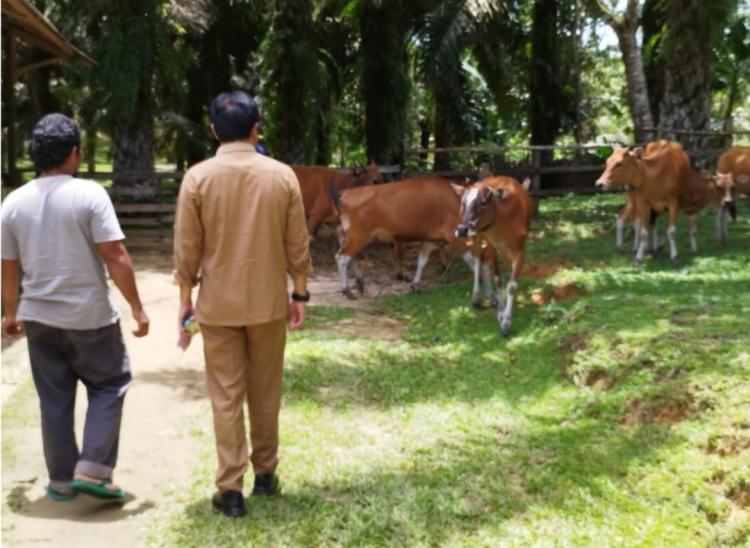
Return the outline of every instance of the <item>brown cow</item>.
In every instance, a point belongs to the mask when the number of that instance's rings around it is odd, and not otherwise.
[[[341,172],[333,168],[318,166],[292,165],[291,167],[298,179],[302,196],[310,236],[314,237],[320,225],[324,223],[334,227],[339,225],[339,219],[331,199],[331,187],[339,192],[349,188],[372,184],[382,180],[377,165],[371,164],[364,168],[354,168],[348,172]]]
[[[729,173],[733,176],[735,188],[740,192],[744,194],[750,195],[750,147],[744,146],[736,146],[730,148],[721,155],[717,164],[717,172],[722,173]]]
[[[687,182],[692,170],[688,156],[678,143],[662,140],[647,144],[646,151],[626,147],[617,147],[607,160],[605,170],[595,184],[604,188],[619,188],[629,184],[636,195],[636,203],[640,218],[640,231],[639,244],[635,259],[636,264],[640,264],[644,258],[651,225],[651,212],[660,213],[668,209],[669,217],[667,234],[670,246],[670,260],[677,262],[678,254],[675,239],[677,213],[679,209],[679,196]]]
[[[339,197],[338,207],[345,236],[336,257],[340,275],[342,292],[350,298],[355,298],[348,285],[347,267],[350,261],[364,246],[374,239],[396,244],[413,241],[421,242],[417,270],[411,284],[413,291],[417,291],[424,268],[432,251],[441,244],[452,243],[455,239],[454,233],[457,220],[460,200],[457,192],[447,179],[438,176],[424,175],[409,178],[384,185],[362,187],[345,190]],[[355,272],[358,288],[363,289],[363,279]]]
[[[505,299],[498,298],[497,316],[501,333],[504,337],[510,333],[513,302],[517,286],[517,280],[523,266],[525,241],[528,234],[532,210],[528,190],[531,181],[527,178],[522,185],[510,177],[498,176],[484,179],[471,186],[462,196],[459,221],[456,231],[456,237],[469,237],[473,235],[480,235],[487,239],[504,257],[511,267],[510,277],[506,289]],[[501,280],[498,272],[496,283],[500,297]]]

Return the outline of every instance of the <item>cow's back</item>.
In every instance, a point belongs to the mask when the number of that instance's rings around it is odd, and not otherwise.
[[[435,241],[450,240],[457,224],[460,205],[460,199],[448,180],[441,177],[425,175],[413,177],[387,184],[350,189],[341,193],[341,214],[346,217],[344,224],[345,228],[349,225],[368,234],[395,241]]]
[[[666,205],[668,201],[676,199],[688,183],[692,170],[689,157],[680,144],[664,140],[650,142],[646,147],[641,162],[642,183],[638,190],[645,199],[647,204],[657,207]]]
[[[730,148],[721,155],[717,164],[717,172],[722,173],[731,173],[734,175],[745,175],[750,176],[750,147],[736,146]]]

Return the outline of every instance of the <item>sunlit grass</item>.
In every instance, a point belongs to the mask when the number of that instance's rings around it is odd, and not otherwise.
[[[198,428],[203,450],[197,458],[195,479],[173,509],[165,509],[151,528],[149,542],[154,545],[259,545],[632,546],[746,546],[750,538],[750,349],[750,221],[743,217],[730,228],[730,244],[722,249],[712,245],[712,212],[704,213],[699,237],[702,253],[692,257],[681,232],[682,264],[673,267],[663,253],[633,268],[630,254],[614,250],[614,213],[623,198],[609,195],[543,201],[527,260],[531,265],[554,264],[560,268],[546,279],[522,278],[511,338],[499,336],[493,311],[471,309],[468,283],[461,282],[376,302],[377,309],[406,326],[400,341],[381,340],[338,329],[361,312],[311,306],[308,328],[289,337],[281,426],[283,497],[270,500],[249,500],[247,519],[231,521],[213,512],[209,505],[215,461],[208,406]],[[579,289],[572,298],[535,305],[530,293],[569,284]]]

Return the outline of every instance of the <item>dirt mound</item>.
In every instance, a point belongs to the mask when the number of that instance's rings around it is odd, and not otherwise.
[[[361,337],[378,340],[401,340],[404,329],[403,323],[385,316],[361,311],[356,316],[341,320],[322,331],[327,332],[334,332],[341,336],[352,336]]]
[[[555,274],[559,270],[571,267],[575,264],[571,261],[567,261],[563,261],[546,263],[527,263],[524,267],[522,276],[537,279],[542,279],[547,278]]]
[[[570,354],[582,350],[586,348],[588,343],[587,338],[583,335],[579,333],[574,333],[565,338],[559,348],[560,352],[564,354]]]
[[[728,498],[737,505],[743,508],[750,508],[750,483],[744,480],[740,481],[727,491],[727,498]]]
[[[651,400],[644,400],[637,397],[628,401],[624,412],[619,423],[624,426],[630,426],[654,423],[661,426],[674,424],[687,419],[693,418],[708,407],[705,402],[698,402],[690,391],[659,395]]]
[[[734,434],[728,435],[719,435],[711,437],[703,447],[704,451],[709,454],[715,454],[723,457],[737,455],[745,450],[750,449],[750,436]]]
[[[533,290],[531,293],[531,302],[536,305],[539,306],[546,304],[551,301],[560,301],[575,298],[586,293],[583,289],[572,283],[568,283],[562,285],[548,288]]]
[[[589,387],[600,390],[610,390],[616,383],[616,378],[609,373],[602,369],[596,369],[587,374],[584,379],[584,384]]]

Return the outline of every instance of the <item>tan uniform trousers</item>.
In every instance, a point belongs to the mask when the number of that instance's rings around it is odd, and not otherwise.
[[[278,420],[280,407],[283,360],[286,337],[286,319],[281,319],[267,323],[248,326],[231,326],[201,325],[205,354],[207,386],[212,405],[218,460],[216,484],[221,492],[229,490],[242,491],[243,477],[248,467],[248,448],[243,409],[245,398],[248,403],[250,421],[251,461],[256,475],[274,472],[278,462]]]

